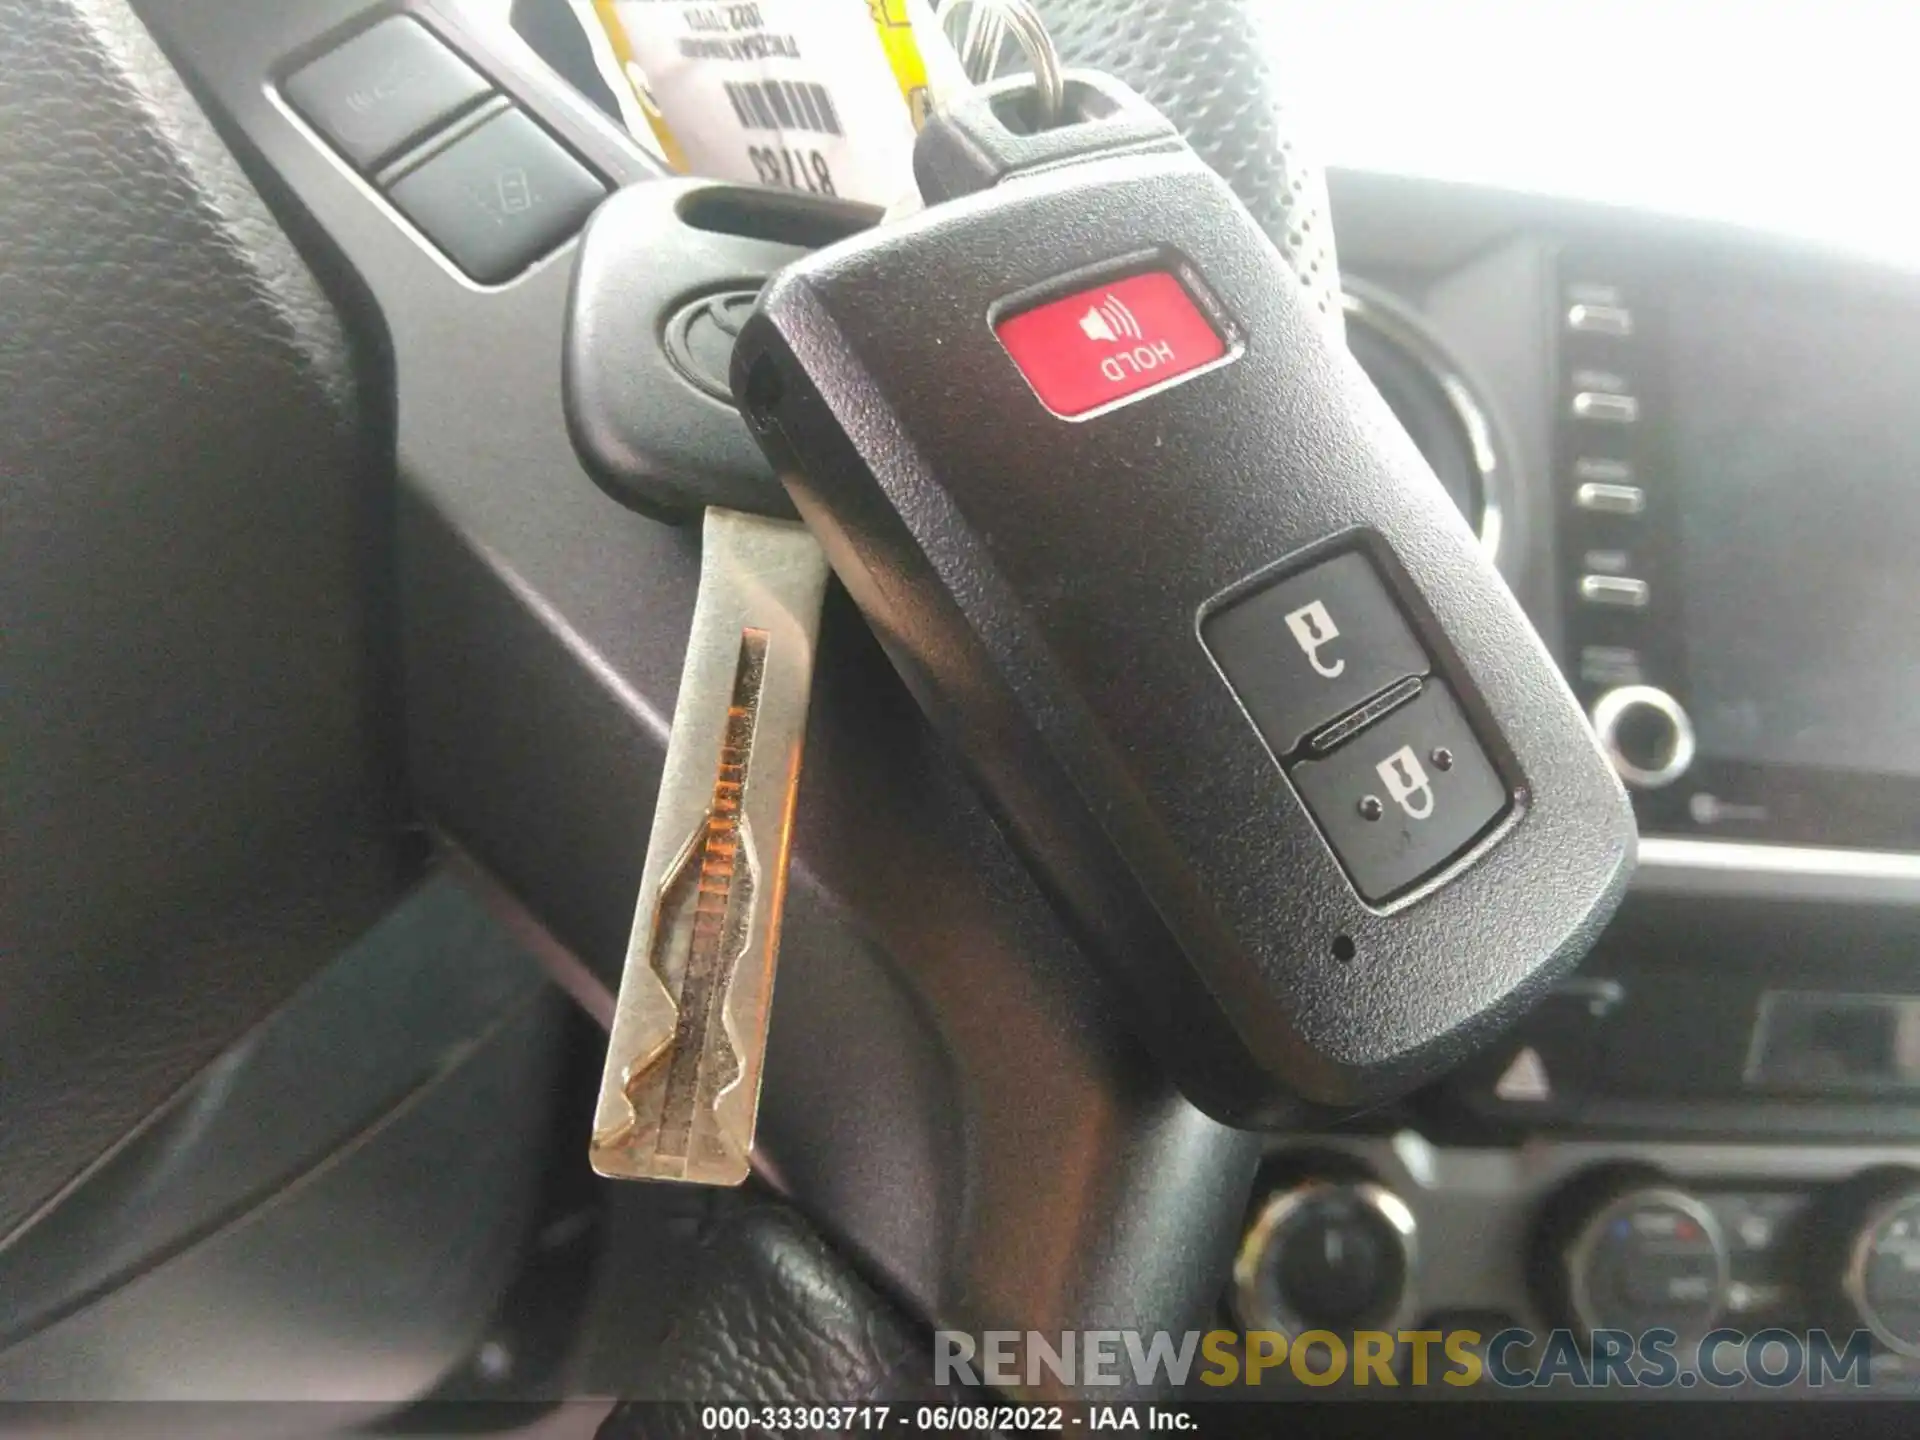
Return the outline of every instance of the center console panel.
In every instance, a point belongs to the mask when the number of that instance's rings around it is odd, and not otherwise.
[[[1920,1273],[1907,1264],[1920,1223],[1920,1146],[1805,1146],[1543,1140],[1518,1148],[1435,1147],[1413,1131],[1359,1137],[1303,1138],[1271,1159],[1240,1251],[1228,1309],[1246,1330],[1275,1329],[1295,1337],[1312,1330],[1475,1331],[1483,1343],[1509,1328],[1531,1333],[1505,1356],[1506,1365],[1538,1364],[1550,1332],[1561,1328],[1589,1341],[1597,1329],[1640,1335],[1657,1327],[1672,1330],[1683,1368],[1713,1332],[1827,1331],[1837,1352],[1855,1332],[1864,1332],[1872,1394],[1884,1399],[1920,1392]],[[1697,1377],[1684,1388],[1750,1396],[1764,1389]]]
[[[1906,424],[1912,387],[1920,381],[1920,285],[1826,261],[1788,258],[1732,244],[1595,242],[1574,238],[1559,247],[1553,314],[1560,373],[1555,470],[1558,564],[1566,625],[1563,663],[1616,767],[1633,790],[1643,833],[1721,841],[1907,851],[1920,847],[1920,637],[1910,623],[1913,552],[1920,539],[1920,428]]]
[[[1452,362],[1445,383],[1464,382],[1498,445],[1499,563],[1556,655],[1634,798],[1643,839],[1641,889],[1912,902],[1920,888],[1920,632],[1910,622],[1913,554],[1920,552],[1920,427],[1909,423],[1910,397],[1920,385],[1920,275],[1778,237],[1574,202],[1391,177],[1334,173],[1343,262],[1365,290],[1397,300]]]
[[[1343,1304],[1388,1326],[1592,1328],[1597,1295],[1653,1294],[1644,1313],[1604,1313],[1607,1324],[1866,1329],[1875,1335],[1874,1394],[1914,1387],[1916,1332],[1899,1318],[1909,1298],[1877,1288],[1908,1263],[1894,1230],[1920,1168],[1920,974],[1914,969],[1914,903],[1920,900],[1920,630],[1913,623],[1920,545],[1920,276],[1765,235],[1584,204],[1337,171],[1330,180],[1345,266],[1422,328],[1485,417],[1499,464],[1488,473],[1502,513],[1498,563],[1556,656],[1633,797],[1642,840],[1635,891],[1585,965],[1475,1059],[1370,1129],[1276,1140],[1249,1214],[1230,1311],[1267,1305],[1244,1324],[1312,1325],[1260,1275],[1334,1226],[1382,1262]],[[1659,1261],[1600,1243],[1616,1229],[1687,1237]]]

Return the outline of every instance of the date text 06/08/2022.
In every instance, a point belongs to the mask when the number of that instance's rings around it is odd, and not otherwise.
[[[719,1433],[764,1430],[779,1432],[893,1431],[995,1433],[1132,1430],[1141,1431],[1184,1432],[1198,1429],[1196,1418],[1187,1410],[1143,1404],[1088,1405],[1069,1408],[1058,1405],[910,1405],[862,1404],[858,1405],[724,1405],[701,1407],[700,1424],[704,1431]]]

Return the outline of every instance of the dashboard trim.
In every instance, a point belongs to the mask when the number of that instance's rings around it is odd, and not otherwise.
[[[1480,489],[1480,513],[1476,529],[1485,556],[1499,563],[1507,495],[1507,472],[1501,463],[1493,425],[1479,398],[1444,345],[1418,317],[1381,287],[1349,275],[1342,278],[1341,304],[1345,317],[1366,327],[1382,339],[1395,346],[1432,378],[1465,436]]]
[[[1633,883],[1637,890],[1656,893],[1907,904],[1920,904],[1920,854],[1897,852],[1697,840],[1684,837],[1642,836],[1639,847],[1639,867]]]

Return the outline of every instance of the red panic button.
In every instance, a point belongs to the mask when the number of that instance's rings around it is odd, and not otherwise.
[[[1217,361],[1226,354],[1226,344],[1173,274],[1156,270],[1098,286],[1014,315],[998,324],[996,334],[1025,378],[1047,408],[1064,417],[1079,416]]]

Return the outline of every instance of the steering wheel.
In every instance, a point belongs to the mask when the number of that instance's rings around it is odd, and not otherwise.
[[[0,20],[0,364],[9,658],[8,904],[0,1000],[0,1251],[26,1243],[148,1119],[432,871],[455,870],[604,1022],[622,955],[694,590],[695,537],[621,508],[583,473],[563,420],[558,362],[571,256],[566,247],[502,285],[469,282],[286,105],[278,82],[373,18],[372,0],[141,0],[39,0]],[[761,1127],[763,1173],[920,1317],[964,1330],[1192,1329],[1211,1311],[1250,1189],[1258,1141],[1206,1118],[1170,1088],[844,598],[830,603],[817,682]],[[1112,70],[1158,104],[1238,191],[1334,324],[1339,283],[1323,183],[1295,145],[1259,0],[1052,1],[1043,6],[1067,62]],[[647,183],[654,165],[517,41],[441,0],[412,0],[410,12],[610,184]]]

